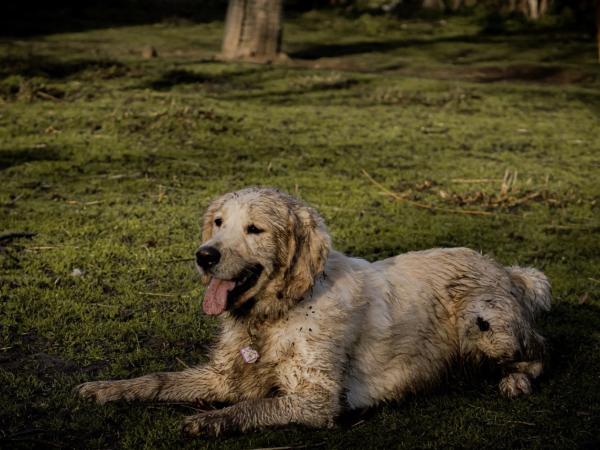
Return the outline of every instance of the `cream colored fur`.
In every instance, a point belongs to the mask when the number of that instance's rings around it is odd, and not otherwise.
[[[130,380],[89,382],[77,387],[79,394],[102,403],[115,400],[144,400],[229,402],[231,406],[185,418],[184,429],[189,435],[217,435],[223,432],[294,423],[318,427],[331,426],[341,410],[373,406],[387,400],[397,400],[438,383],[456,361],[478,361],[486,359],[496,362],[504,371],[499,390],[508,397],[531,393],[531,381],[542,373],[543,340],[533,327],[537,313],[550,309],[550,288],[547,278],[534,268],[506,267],[468,248],[435,249],[405,254],[372,263],[330,250],[330,239],[320,215],[297,199],[271,189],[252,188],[224,195],[208,207],[203,226],[203,242],[219,248],[223,258],[210,274],[202,273],[203,277],[232,278],[251,263],[265,267],[257,283],[220,317],[222,328],[208,363],[182,372],[153,374]],[[244,363],[239,350],[247,345],[257,349],[261,357],[255,364]],[[265,231],[259,234],[248,234],[245,230],[251,222]],[[221,226],[214,225],[217,217],[223,221]]]

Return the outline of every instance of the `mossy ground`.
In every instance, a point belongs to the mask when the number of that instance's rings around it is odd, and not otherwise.
[[[486,24],[474,18],[454,17],[443,22],[403,21],[367,16],[352,20],[330,14],[310,13],[286,21],[285,48],[293,60],[283,65],[226,64],[211,59],[220,46],[222,23],[175,23],[93,30],[0,42],[0,232],[31,231],[36,237],[0,241],[0,445],[6,448],[47,447],[108,448],[244,448],[290,446],[333,448],[515,448],[597,448],[600,407],[600,77],[591,36],[541,26],[530,29],[509,26],[501,35],[485,33]],[[174,370],[203,361],[216,324],[201,313],[202,288],[190,260],[199,241],[199,218],[211,198],[220,193],[255,184],[275,186],[302,197],[325,215],[337,249],[372,260],[407,251],[438,246],[468,246],[496,256],[502,263],[532,265],[544,270],[553,282],[554,308],[540,323],[550,349],[548,370],[531,398],[508,401],[498,396],[495,379],[452,378],[441,389],[343,421],[337,429],[316,431],[293,426],[212,440],[184,440],[179,433],[180,420],[194,409],[183,405],[112,404],[100,407],[74,398],[70,390],[81,381],[136,376],[153,371]],[[406,199],[443,209],[429,210],[387,197],[363,175],[363,170]],[[501,180],[507,170],[518,175],[510,190],[501,194]],[[140,49],[150,44],[158,50],[159,58],[142,60]],[[445,209],[489,211],[487,216],[464,215]]]

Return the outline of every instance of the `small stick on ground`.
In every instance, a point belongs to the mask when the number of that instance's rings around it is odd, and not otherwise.
[[[142,295],[152,296],[161,297],[177,297],[181,295],[182,294],[163,293],[143,292],[138,291],[137,294]]]
[[[394,192],[388,189],[377,181],[363,168],[362,172],[373,184],[382,190],[384,194],[394,198],[399,201],[407,203],[418,208],[435,211],[467,215],[488,216],[492,216],[495,214],[487,211],[469,210],[439,207],[406,199]]]
[[[15,442],[31,442],[37,444],[36,448],[46,448],[50,447],[57,448],[65,448],[64,444],[61,442],[54,442],[40,439],[23,437],[25,438],[5,439],[6,441]]]
[[[160,263],[165,264],[166,264],[182,262],[188,262],[195,261],[195,258],[175,258],[177,259],[172,259],[163,261]]]
[[[321,443],[311,444],[304,444],[288,446],[276,447],[266,447],[256,448],[252,450],[290,450],[295,449],[316,448],[324,446],[325,446],[326,442],[319,442]]]
[[[600,224],[567,224],[563,225],[555,224],[551,224],[547,225],[544,225],[543,228],[545,230],[589,230],[595,231],[594,230],[600,229]]]
[[[39,96],[46,99],[58,102],[61,101],[60,99],[46,92],[42,91],[38,91],[37,94]]]
[[[180,364],[187,369],[191,368],[190,367],[190,366],[180,359],[181,358],[175,357],[176,361]]]
[[[529,426],[537,426],[533,423],[521,421],[509,421],[505,423],[511,423],[524,425]]]
[[[9,201],[3,204],[3,206],[9,206],[7,207],[13,206],[22,198],[23,198],[25,194],[23,193],[21,193]]]
[[[470,179],[460,178],[456,178],[451,180],[453,183],[470,184],[479,184],[494,183],[498,183],[503,181],[500,179],[485,178],[479,179]]]
[[[68,248],[76,249],[80,248],[79,246],[69,245],[64,245],[52,246],[46,245],[44,246],[29,246],[25,247],[25,251],[30,252],[45,250],[51,250],[70,247]]]
[[[188,404],[180,402],[160,402],[159,404],[152,406],[147,407],[150,409],[159,410],[163,409],[167,406],[176,406],[185,408],[195,412],[198,413],[198,411],[202,411]]]

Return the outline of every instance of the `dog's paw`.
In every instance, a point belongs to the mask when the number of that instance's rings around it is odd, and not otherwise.
[[[232,422],[228,416],[218,411],[212,412],[213,411],[185,417],[182,427],[182,433],[187,436],[194,437],[200,436],[215,437],[224,433],[232,428]]]
[[[503,395],[509,398],[515,398],[522,395],[530,395],[532,392],[532,387],[530,379],[526,374],[515,372],[507,375],[506,377],[502,378],[499,385],[500,391]]]
[[[94,382],[87,382],[79,385],[74,388],[74,393],[82,398],[92,400],[99,404],[103,404],[112,401],[118,400],[123,398],[123,388],[119,382],[115,381],[96,381]]]

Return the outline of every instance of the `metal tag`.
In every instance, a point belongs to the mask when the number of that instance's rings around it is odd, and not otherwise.
[[[254,349],[253,348],[248,346],[241,349],[240,352],[245,362],[249,364],[254,363],[258,360],[260,356],[258,352]]]

